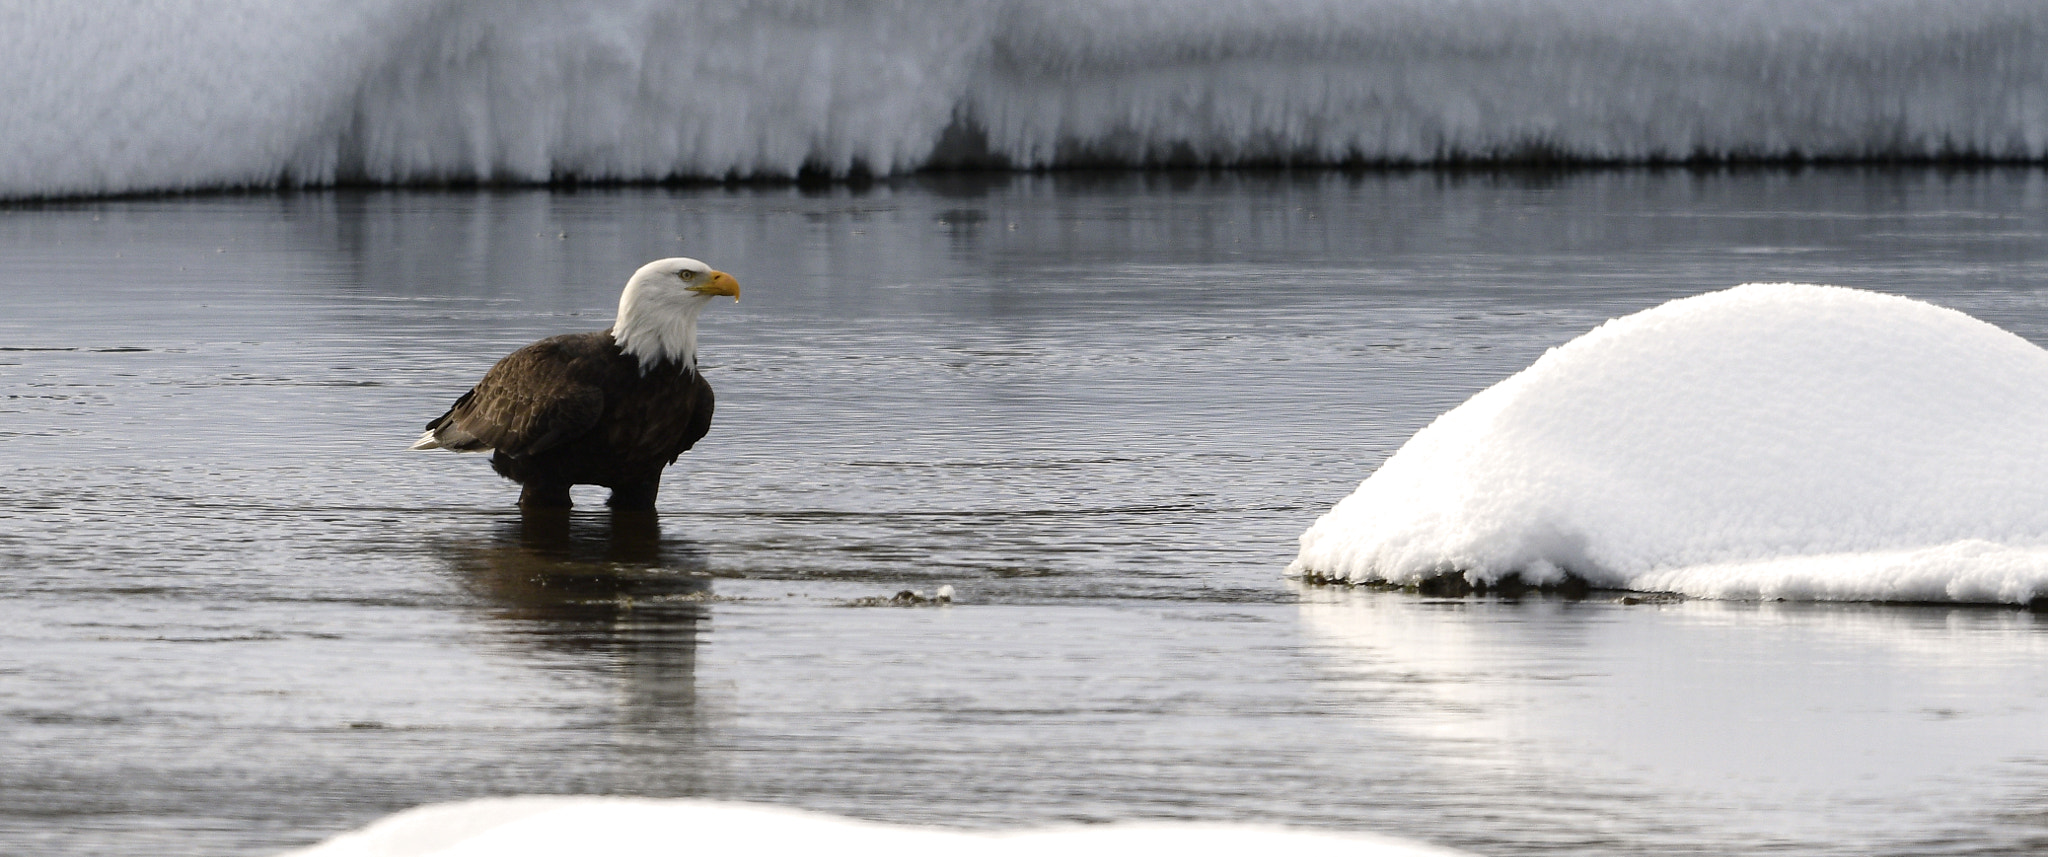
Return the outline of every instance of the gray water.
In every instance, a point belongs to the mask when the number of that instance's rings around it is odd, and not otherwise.
[[[912,179],[869,187],[477,192],[323,192],[17,205],[0,211],[0,853],[272,854],[425,802],[519,793],[601,793],[761,801],[899,822],[984,828],[1115,818],[1231,820],[1387,832],[1498,855],[2039,853],[2048,843],[2048,626],[2037,614],[1993,608],[1460,599],[1298,585],[1281,576],[1300,531],[1434,416],[1606,318],[1744,281],[1812,280],[1924,297],[2048,343],[2048,177],[2039,171],[1850,171],[1124,175]],[[613,522],[592,489],[569,519],[523,519],[483,459],[403,448],[498,356],[541,335],[606,326],[625,276],[642,261],[696,255],[738,277],[745,299],[706,312],[701,349],[720,404],[712,435],[667,473],[658,523]],[[957,589],[951,607],[885,606],[898,590]]]

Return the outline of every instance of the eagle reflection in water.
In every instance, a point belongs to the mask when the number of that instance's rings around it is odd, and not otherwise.
[[[695,662],[698,624],[709,616],[705,604],[712,589],[703,554],[686,541],[662,538],[658,516],[652,513],[575,514],[565,509],[535,509],[501,526],[488,538],[449,542],[441,551],[459,583],[513,636],[536,643],[549,654],[570,656],[574,663],[604,672],[617,672],[623,684],[622,723],[649,727],[680,727],[696,720]]]

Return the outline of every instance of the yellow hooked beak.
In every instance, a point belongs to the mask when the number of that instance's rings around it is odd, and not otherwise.
[[[735,279],[725,272],[713,270],[708,273],[703,283],[686,287],[686,290],[700,294],[720,296],[732,296],[737,303],[740,293],[740,289]]]

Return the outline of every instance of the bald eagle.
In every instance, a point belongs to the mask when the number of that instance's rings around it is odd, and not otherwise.
[[[569,508],[571,485],[592,484],[612,489],[607,505],[622,510],[653,510],[662,469],[708,433],[713,411],[713,391],[697,370],[695,348],[698,315],[717,296],[740,296],[733,277],[692,258],[667,258],[642,266],[625,285],[614,325],[608,330],[555,336],[525,346],[500,360],[442,416],[431,421],[411,449],[490,453],[494,471],[524,486],[518,504],[524,508]]]

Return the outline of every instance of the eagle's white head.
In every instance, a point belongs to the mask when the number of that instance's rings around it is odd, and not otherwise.
[[[630,278],[622,294],[612,336],[622,349],[639,359],[643,373],[665,359],[696,370],[695,347],[697,315],[717,296],[732,296],[737,302],[740,291],[734,278],[695,259],[678,257],[658,260],[644,265]]]

